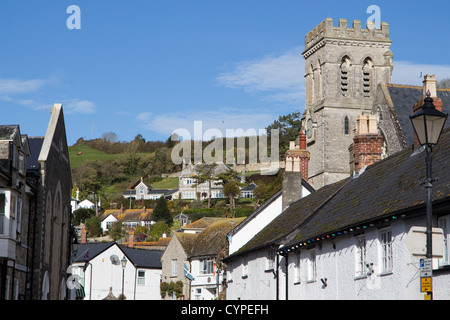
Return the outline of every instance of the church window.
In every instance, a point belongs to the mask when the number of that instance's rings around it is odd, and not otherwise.
[[[344,121],[344,134],[349,134],[349,120],[348,116],[345,116]]]
[[[371,77],[373,67],[373,63],[371,59],[369,58],[367,58],[364,63],[363,70],[363,96],[366,97],[370,97]]]
[[[342,96],[348,96],[349,92],[349,74],[351,63],[349,58],[348,57],[344,57],[342,61],[340,69],[341,69],[340,89]]]

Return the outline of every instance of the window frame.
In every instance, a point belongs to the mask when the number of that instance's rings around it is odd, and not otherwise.
[[[393,273],[394,266],[393,265],[393,237],[391,228],[386,228],[379,231],[380,256],[380,273],[381,275]]]
[[[368,272],[367,267],[367,244],[366,240],[365,235],[359,235],[355,237],[356,244],[355,242],[355,277],[357,278],[366,277]]]

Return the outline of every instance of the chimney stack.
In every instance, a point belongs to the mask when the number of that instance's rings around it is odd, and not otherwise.
[[[355,135],[353,139],[354,143],[349,147],[350,157],[350,162],[351,172],[358,173],[367,166],[372,164],[382,159],[382,149],[383,137],[378,132],[376,115],[365,115],[363,114],[358,117]]]
[[[134,231],[132,227],[129,232],[129,236],[128,247],[133,248],[134,246]]]
[[[86,244],[87,242],[87,231],[83,225],[83,227],[81,231],[81,236],[80,243],[82,244]]]
[[[302,177],[306,182],[308,179],[308,165],[310,157],[310,153],[306,149],[306,135],[303,129],[301,129],[299,137],[299,145],[295,145],[291,140],[290,145],[290,149],[286,151],[285,158],[286,165],[282,184],[282,208],[283,210],[292,202],[299,200],[302,196]]]

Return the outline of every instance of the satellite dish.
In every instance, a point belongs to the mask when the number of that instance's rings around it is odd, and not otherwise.
[[[119,265],[120,263],[119,257],[116,255],[111,255],[110,258],[112,264],[115,265]]]

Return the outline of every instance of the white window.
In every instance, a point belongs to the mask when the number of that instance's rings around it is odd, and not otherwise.
[[[137,280],[137,284],[140,285],[145,285],[145,272],[144,270],[140,270],[138,271]]]
[[[450,249],[449,245],[450,237],[450,215],[445,215],[447,216],[440,217],[438,220],[438,227],[443,229],[444,241],[444,251],[443,258],[439,260],[439,266],[450,265]]]
[[[366,241],[364,236],[360,236],[356,238],[356,276],[361,276],[365,275],[367,271],[366,266],[367,262],[366,257]]]
[[[211,260],[205,259],[201,259],[200,262],[200,274],[213,274],[213,261]]]
[[[177,259],[173,259],[172,262],[172,270],[171,275],[172,277],[176,277],[177,275]]]
[[[314,282],[316,279],[316,254],[314,250],[312,250],[308,252],[309,256],[308,257],[308,266],[307,281],[310,282]]]
[[[197,300],[201,300],[201,292],[202,292],[201,288],[196,288],[195,290],[195,294],[194,298],[195,297],[194,299]]]
[[[392,272],[393,266],[393,262],[392,241],[392,234],[391,230],[383,230],[380,234],[381,256],[381,272],[383,273]]]

